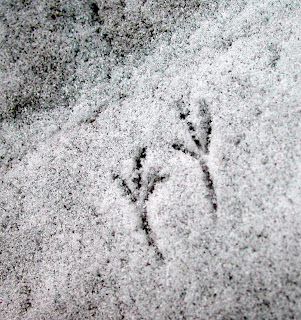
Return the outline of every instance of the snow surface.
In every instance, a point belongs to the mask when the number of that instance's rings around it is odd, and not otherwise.
[[[26,8],[28,14],[21,14],[15,1],[1,1],[1,73],[1,206],[0,315],[4,319],[301,319],[300,237],[301,160],[301,6],[298,0],[193,1],[185,7],[186,1],[111,1],[60,3],[61,9],[55,9],[49,4],[31,2]],[[29,53],[20,52],[20,63],[8,62],[27,38],[31,16],[39,20],[35,43],[45,44],[43,48],[29,47]],[[30,61],[34,51],[55,56],[56,69],[43,71],[50,77],[27,75],[32,65],[43,68],[43,63]],[[51,25],[58,26],[51,35],[55,48],[48,43]],[[48,22],[48,12],[56,15],[56,22]],[[100,37],[105,32],[111,35],[110,42]],[[15,24],[19,37],[9,32]]]

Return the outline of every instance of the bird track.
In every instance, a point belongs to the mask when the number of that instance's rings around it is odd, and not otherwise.
[[[133,174],[130,181],[124,179],[118,174],[113,174],[113,180],[118,180],[120,186],[123,190],[125,195],[129,197],[130,201],[135,204],[140,220],[140,227],[146,235],[147,244],[154,249],[157,259],[164,262],[164,257],[162,253],[159,249],[155,241],[155,235],[153,231],[149,222],[147,208],[147,202],[150,196],[154,191],[157,184],[167,179],[167,177],[163,175],[160,175],[158,171],[149,172],[145,177],[143,174],[144,171],[143,164],[144,159],[145,161],[147,148],[145,147],[139,150],[138,154],[135,158],[135,164],[133,170]]]
[[[185,121],[192,140],[194,143],[196,151],[192,151],[187,148],[181,143],[176,143],[172,144],[172,148],[178,151],[180,151],[190,156],[199,162],[201,169],[203,173],[203,179],[206,186],[207,192],[207,197],[210,203],[213,215],[213,219],[216,220],[217,218],[216,214],[218,207],[217,197],[213,180],[209,167],[207,163],[206,157],[209,153],[210,144],[211,140],[212,126],[212,118],[207,104],[204,99],[199,102],[199,113],[200,119],[199,128],[198,132],[193,124],[193,123],[187,120],[190,114],[189,110],[184,111],[181,107],[179,117],[181,121]]]
[[[150,196],[154,191],[157,184],[165,181],[168,177],[160,174],[158,170],[153,170],[145,175],[144,166],[143,164],[147,156],[147,147],[139,148],[139,150],[134,160],[134,165],[132,174],[130,178],[125,179],[119,174],[113,174],[113,180],[118,181],[120,186],[124,193],[135,206],[140,218],[140,227],[145,234],[148,246],[153,248],[158,260],[164,261],[164,257],[155,240],[155,234],[150,225],[147,210],[147,202]],[[196,151],[192,151],[187,148],[181,143],[173,143],[172,148],[190,156],[199,162],[203,174],[203,178],[207,191],[207,198],[211,206],[213,220],[216,221],[217,217],[216,213],[218,208],[218,204],[213,179],[206,158],[209,153],[212,129],[212,119],[206,102],[203,99],[199,104],[199,108],[200,122],[197,131],[193,123],[187,120],[190,114],[189,109],[185,112],[181,109],[179,116],[181,121],[185,121]]]

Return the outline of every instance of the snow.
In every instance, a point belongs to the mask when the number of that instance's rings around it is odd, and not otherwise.
[[[23,68],[13,65],[10,58],[26,39],[30,21],[6,0],[0,10],[8,10],[2,23],[14,22],[23,42],[1,27],[2,40],[1,72],[7,76],[1,82],[1,169],[1,294],[0,315],[4,319],[296,319],[300,317],[300,229],[301,169],[300,126],[301,114],[300,5],[298,1],[193,1],[185,8],[181,0],[173,4],[153,1],[115,1],[96,1],[104,26],[91,17],[91,4],[76,1],[72,5],[61,2],[54,14],[50,4],[33,4],[23,8],[41,23],[35,34],[44,46],[40,53],[57,54],[55,63],[60,70],[53,69],[46,81],[41,74],[33,77],[32,85],[25,84],[32,62],[22,50],[20,57]],[[20,114],[14,114],[10,95],[18,97]],[[48,28],[59,27],[50,37],[54,47],[47,45]],[[28,92],[34,97],[35,107],[26,104]],[[57,23],[49,20],[48,13],[57,15]],[[151,37],[147,24],[152,25],[155,36]],[[104,31],[112,36],[110,41],[103,38]],[[24,30],[20,30],[19,20],[24,21]],[[6,31],[10,34],[10,42],[5,40]],[[5,66],[3,57],[10,62]]]

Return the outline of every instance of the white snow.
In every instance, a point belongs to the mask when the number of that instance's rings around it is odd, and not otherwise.
[[[113,58],[91,52],[88,64],[79,58],[75,74],[82,82],[69,109],[61,106],[26,113],[18,119],[4,118],[1,123],[1,299],[0,314],[3,319],[297,319],[300,315],[300,227],[301,169],[300,165],[301,75],[301,10],[299,1],[220,1],[218,10],[211,11],[205,6],[216,2],[200,1],[200,7],[174,21],[167,18],[161,23],[172,26],[171,36],[162,34],[151,42],[148,53],[126,52],[123,63],[115,63]],[[81,27],[80,22],[76,22],[76,38],[86,38],[94,27]],[[125,1],[132,20],[137,18],[135,8],[143,5],[138,1]],[[143,12],[154,20],[156,15],[149,11],[156,2],[148,0]],[[142,222],[142,212],[145,207],[150,231],[149,239]],[[213,209],[210,177],[218,203],[216,213]],[[208,153],[196,145],[196,137],[203,146],[209,140]],[[137,203],[132,200],[128,190],[141,195]],[[137,161],[141,148],[146,148],[146,156]],[[208,168],[209,179],[200,164],[201,158]],[[110,69],[110,78],[105,80],[104,68]],[[137,180],[140,176],[142,185],[140,191]],[[201,104],[206,104],[208,111],[204,112]],[[24,295],[25,285],[31,289]],[[206,131],[209,122],[212,132]],[[150,192],[151,181],[156,181]],[[116,40],[115,46],[123,46]]]

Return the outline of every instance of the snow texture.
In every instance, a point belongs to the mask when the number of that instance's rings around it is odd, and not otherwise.
[[[201,0],[183,1],[126,0],[24,1],[2,0],[0,4],[0,177],[0,319],[22,319],[301,319],[300,237],[301,179],[301,6],[299,0]]]

